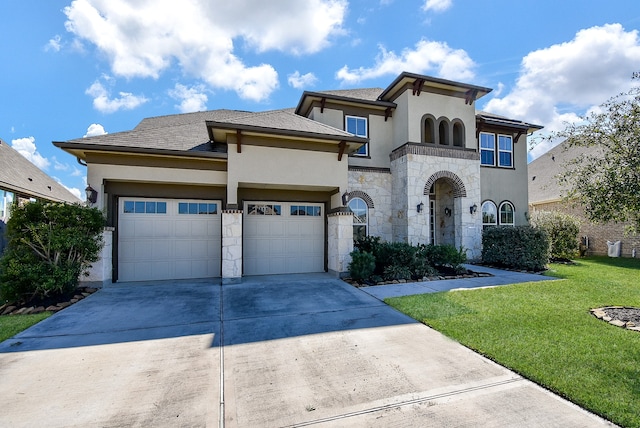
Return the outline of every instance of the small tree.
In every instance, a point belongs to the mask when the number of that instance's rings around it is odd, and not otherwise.
[[[567,197],[576,201],[583,206],[588,219],[594,222],[631,222],[630,232],[640,233],[640,88],[635,88],[612,98],[595,111],[584,118],[582,122],[569,124],[564,130],[548,137],[554,139],[566,139],[568,148],[577,147],[594,149],[585,151],[567,164],[564,172],[559,175],[559,182],[569,189]]]
[[[8,246],[6,252],[0,260],[0,297],[4,300],[26,302],[35,298],[43,298],[70,293],[78,284],[79,275],[89,267],[91,263],[97,261],[99,252],[103,244],[101,233],[105,223],[104,216],[99,210],[78,205],[46,202],[29,202],[23,206],[14,205],[7,227]]]
[[[571,259],[577,257],[579,250],[579,242],[578,238],[580,223],[579,219],[571,215],[559,212],[551,211],[542,211],[538,212],[534,212],[530,220],[532,226],[543,229],[547,232],[549,238],[550,252],[551,259]]]

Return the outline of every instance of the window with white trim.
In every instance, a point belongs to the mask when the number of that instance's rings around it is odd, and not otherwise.
[[[502,167],[506,167],[510,168],[513,167],[513,143],[512,136],[506,135],[498,135],[498,166]]]
[[[495,226],[498,224],[497,220],[497,208],[495,204],[491,201],[485,201],[482,205],[482,217],[483,229],[491,226]]]
[[[218,207],[216,203],[210,203],[188,202],[178,202],[178,214],[183,215],[214,215],[218,213]]]
[[[352,198],[348,203],[348,207],[353,213],[353,236],[354,240],[366,237],[368,233],[368,207],[366,203],[363,199],[359,198]]]
[[[489,133],[485,133],[481,132],[479,146],[480,144],[480,151],[481,165],[491,166],[495,166],[495,134]]]
[[[351,116],[345,116],[345,130],[350,133],[363,138],[368,138],[368,132],[367,119],[363,117]],[[355,152],[354,155],[359,156],[368,156],[368,143],[366,143]]]
[[[509,202],[502,202],[499,209],[500,217],[500,225],[514,226],[515,223],[514,218],[514,209],[513,205]]]

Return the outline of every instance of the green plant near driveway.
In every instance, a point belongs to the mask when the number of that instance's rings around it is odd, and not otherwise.
[[[48,317],[53,314],[50,312],[42,312],[42,313],[31,315],[10,315],[0,316],[0,342],[1,342],[15,335]]]
[[[590,308],[614,305],[640,307],[640,259],[624,259],[592,258],[578,261],[576,265],[552,265],[549,274],[565,280],[518,284],[493,288],[450,292],[386,299],[388,304],[486,356],[587,409],[621,426],[640,428],[640,333],[616,327],[597,319],[589,313]]]

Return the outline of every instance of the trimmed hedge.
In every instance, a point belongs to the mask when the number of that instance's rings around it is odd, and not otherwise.
[[[492,265],[511,268],[538,271],[544,270],[549,259],[549,240],[547,231],[529,226],[496,226],[487,228],[483,231],[482,240],[483,244],[482,257],[483,262]]]
[[[578,238],[580,226],[580,221],[577,217],[564,213],[553,211],[542,211],[540,212],[534,212],[530,220],[532,226],[546,230],[549,237],[550,253],[550,257],[554,259],[571,259],[577,257],[579,253],[579,240]]]

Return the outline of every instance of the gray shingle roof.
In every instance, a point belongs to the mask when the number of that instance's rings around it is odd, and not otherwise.
[[[157,129],[155,128],[193,124],[197,123],[202,124],[208,120],[224,120],[251,114],[252,112],[235,110],[220,109],[200,112],[178,114],[152,117],[143,119],[133,130]]]
[[[7,143],[0,139],[0,189],[4,189],[17,194],[23,197],[32,197],[38,199],[44,199],[59,202],[81,203],[81,201],[59,183],[49,176],[11,147]]]
[[[359,100],[377,101],[379,96],[383,92],[383,88],[361,88],[359,89],[335,90],[320,91],[317,93],[347,98],[351,98]]]
[[[570,149],[565,141],[550,150],[533,161],[528,166],[528,183],[529,203],[534,204],[544,202],[559,201],[566,193],[567,189],[560,186],[557,181],[556,176],[563,171],[566,164],[571,160],[584,153],[588,153],[598,149],[596,148],[572,147]]]
[[[354,138],[352,134],[296,114],[293,109],[284,109],[254,113],[222,121],[210,121],[207,123],[211,125],[220,124],[221,126],[228,125],[243,125],[247,127],[258,128],[262,128],[267,132],[272,131],[276,133],[279,131],[288,131],[313,134],[320,136],[335,137]]]

